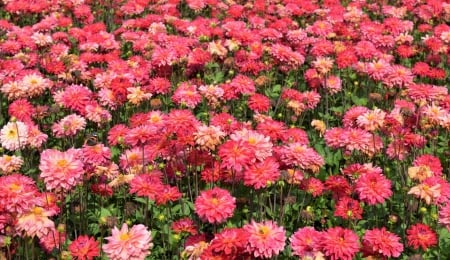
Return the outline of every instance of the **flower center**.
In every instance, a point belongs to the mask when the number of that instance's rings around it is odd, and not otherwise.
[[[261,237],[265,237],[264,238],[268,236],[269,234],[270,228],[266,226],[264,226],[259,229],[259,234],[263,236]]]
[[[248,143],[252,145],[256,144],[256,138],[252,137],[251,136],[248,140]]]
[[[213,205],[218,205],[219,204],[219,200],[217,198],[213,198],[212,197],[211,202]]]
[[[68,164],[67,160],[63,159],[59,159],[61,160],[58,160],[56,164],[57,164],[58,167],[64,168],[68,166]]]
[[[43,211],[44,210],[40,207],[34,207],[32,211],[33,214],[36,215],[42,215]]]
[[[130,237],[128,233],[125,233],[120,235],[120,239],[121,241],[125,241],[129,240]]]
[[[10,185],[9,186],[10,190],[13,191],[19,191],[21,188],[21,186],[14,183]]]
[[[18,135],[17,134],[16,130],[12,129],[10,129],[7,134],[8,138],[17,138]]]

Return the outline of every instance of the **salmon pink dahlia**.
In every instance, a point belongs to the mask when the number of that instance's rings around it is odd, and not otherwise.
[[[367,230],[363,238],[363,248],[364,254],[369,256],[390,257],[399,257],[403,249],[403,245],[400,241],[400,237],[395,234],[388,231],[384,227],[380,229]]]
[[[256,189],[264,188],[270,184],[274,182],[280,177],[279,165],[274,157],[267,157],[265,161],[255,163],[247,168],[244,173],[244,183],[246,186],[250,186]]]
[[[362,175],[357,179],[355,189],[358,194],[360,199],[370,205],[374,205],[379,203],[383,203],[384,201],[392,196],[391,181],[381,174],[376,172],[369,172]]]
[[[153,246],[151,235],[151,232],[147,230],[145,226],[141,224],[135,225],[130,230],[125,222],[120,230],[116,226],[112,231],[112,235],[105,238],[109,242],[102,246],[102,249],[111,260],[142,260],[150,254],[150,250]]]
[[[40,177],[44,180],[47,190],[69,190],[82,182],[82,177],[84,172],[79,150],[75,149],[70,149],[64,152],[52,149],[47,149],[42,152],[39,168],[41,171]]]
[[[286,237],[284,228],[277,226],[276,222],[270,221],[265,221],[258,223],[252,220],[251,223],[245,225],[243,228],[248,234],[248,241],[246,249],[247,252],[258,258],[270,258],[273,256],[277,255],[284,249]]]
[[[26,236],[33,237],[37,236],[39,238],[44,236],[50,231],[55,228],[54,222],[48,218],[56,213],[54,212],[45,210],[44,208],[36,206],[28,212],[25,213],[18,216],[18,221],[17,219],[16,227],[17,231],[25,232],[24,233]]]
[[[320,242],[320,248],[322,252],[332,260],[338,260],[336,259],[346,260],[351,260],[359,250],[359,239],[357,235],[351,230],[340,227],[331,228],[324,232],[322,232],[322,238]]]
[[[35,206],[36,202],[36,197],[39,193],[36,185],[34,181],[29,177],[19,174],[15,173],[10,175],[0,177],[0,208],[4,211],[11,214],[20,214],[28,212]]]
[[[210,223],[222,223],[228,218],[232,216],[236,205],[236,200],[227,190],[216,187],[206,191],[202,191],[195,201],[195,211],[200,217],[203,221],[207,221]]]
[[[293,253],[293,255],[298,256],[303,259],[316,259],[316,257],[322,254],[318,249],[321,233],[322,232],[317,231],[312,227],[304,227],[296,231],[289,239]],[[307,258],[311,256],[313,258]]]

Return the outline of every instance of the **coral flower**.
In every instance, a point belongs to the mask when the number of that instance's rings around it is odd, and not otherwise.
[[[127,224],[125,222],[119,230],[116,226],[112,231],[112,235],[105,238],[109,242],[102,246],[102,249],[111,260],[144,260],[146,256],[150,255],[150,250],[153,246],[151,234],[151,232],[147,230],[145,226],[141,224],[135,225],[129,229]]]
[[[362,219],[362,216],[363,210],[360,206],[359,202],[349,197],[342,197],[336,204],[336,209],[334,215],[334,216],[338,216],[343,218],[344,219]]]
[[[58,189],[69,190],[79,184],[82,180],[83,173],[84,173],[82,161],[79,159],[80,155],[79,151],[75,149],[70,149],[64,152],[52,149],[47,149],[42,152],[39,168],[41,171],[40,177],[44,180],[47,190],[53,190]]]
[[[371,256],[392,257],[399,257],[403,249],[403,245],[400,241],[400,237],[388,231],[384,227],[380,229],[367,230],[363,238],[364,253]]]
[[[253,255],[255,257],[270,258],[279,254],[283,250],[285,246],[286,236],[285,231],[283,227],[279,227],[275,222],[271,221],[265,221],[261,223],[258,223],[252,220],[251,223],[245,225],[243,228],[248,234],[248,241],[246,251]]]
[[[255,153],[250,149],[249,145],[243,142],[239,142],[230,140],[220,146],[218,153],[222,161],[222,168],[232,169],[238,172],[240,172],[254,161]]]
[[[406,232],[407,232],[407,244],[417,250],[420,246],[424,251],[426,250],[430,247],[437,245],[437,241],[438,242],[436,233],[428,226],[424,224],[420,223],[417,223],[409,228]]]
[[[129,184],[130,188],[130,193],[134,193],[138,196],[147,197],[152,200],[156,200],[157,196],[164,191],[164,187],[159,177],[159,175],[149,174],[141,174],[134,177]]]
[[[227,190],[216,187],[206,191],[202,191],[195,201],[195,212],[199,215],[201,219],[210,223],[220,223],[224,222],[227,218],[231,217],[236,206],[236,200]]]
[[[197,235],[198,232],[195,224],[191,219],[186,217],[173,222],[171,226],[172,231],[177,234],[184,233],[185,233],[193,235]]]
[[[85,260],[83,259],[91,260],[95,257],[99,256],[100,251],[99,247],[99,243],[92,237],[88,237],[87,235],[83,235],[81,236],[80,236],[70,244],[68,248],[73,258],[76,259]]]
[[[257,160],[262,161],[266,159],[267,157],[272,155],[272,148],[273,144],[270,142],[270,138],[252,130],[248,130],[244,128],[244,129],[237,131],[230,135],[230,139],[237,142],[243,142],[245,147],[249,146],[247,147],[252,151],[254,151],[255,156]]]
[[[268,157],[266,160],[253,164],[246,169],[244,173],[244,184],[248,186],[252,186],[256,189],[263,188],[276,181],[280,177],[279,165],[276,160],[272,157]]]
[[[320,242],[320,248],[322,252],[331,259],[334,260],[340,259],[345,260],[351,260],[359,250],[358,236],[351,230],[338,227],[333,227],[322,233],[322,238]]]
[[[281,147],[279,151],[280,153],[281,160],[288,165],[293,166],[297,166],[303,170],[309,170],[314,173],[317,173],[324,164],[324,159],[313,149],[304,144],[297,142],[291,143],[285,146]]]
[[[219,233],[215,235],[214,239],[212,240],[208,249],[212,250],[213,253],[223,255],[227,257],[227,259],[235,259],[244,253],[245,246],[248,240],[248,235],[243,229],[233,228],[226,228]]]
[[[392,195],[391,185],[391,181],[381,174],[376,172],[368,172],[360,176],[356,182],[356,186],[355,189],[359,196],[361,200],[369,204],[370,205],[374,205],[378,203],[382,203]]]
[[[15,228],[19,231],[24,231],[27,236],[32,237],[36,236],[40,238],[46,235],[50,230],[54,229],[54,222],[49,219],[49,215],[50,216],[54,215],[54,212],[48,211],[41,207],[34,207],[31,211],[19,216],[18,221]]]

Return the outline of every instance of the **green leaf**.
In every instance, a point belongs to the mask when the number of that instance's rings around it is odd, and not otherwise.
[[[101,208],[100,213],[100,217],[105,217],[112,216],[112,213],[109,209],[105,208]]]
[[[367,100],[368,102],[367,98],[360,98],[356,96],[352,96],[351,98],[354,104],[360,106],[366,106],[367,104]]]
[[[442,228],[439,232],[439,246],[440,254],[442,257],[442,259],[449,259],[450,257],[450,235],[449,231],[445,228]]]

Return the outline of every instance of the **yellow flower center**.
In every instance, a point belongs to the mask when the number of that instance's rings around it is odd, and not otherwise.
[[[36,215],[42,215],[43,211],[44,210],[40,207],[34,207],[32,211],[33,214]]]
[[[120,235],[120,239],[121,241],[125,241],[129,240],[130,237],[128,233],[125,233]]]
[[[21,186],[14,183],[12,184],[10,184],[9,187],[11,191],[19,191],[21,188]]]
[[[68,161],[64,159],[59,159],[61,160],[58,160],[56,164],[58,165],[56,166],[63,168],[68,166]]]
[[[212,198],[211,201],[212,204],[217,205],[219,204],[219,200],[216,198]]]
[[[248,142],[248,143],[252,145],[256,144],[256,138],[252,137],[249,137]]]
[[[160,122],[161,120],[162,119],[158,116],[155,115],[151,116],[150,121],[153,123]]]
[[[12,129],[10,129],[7,134],[7,137],[10,139],[16,138],[18,137],[17,132],[16,130]]]
[[[264,227],[260,227],[259,232],[259,234],[263,236],[264,237],[265,237],[269,234],[270,228],[266,226],[262,226]]]

